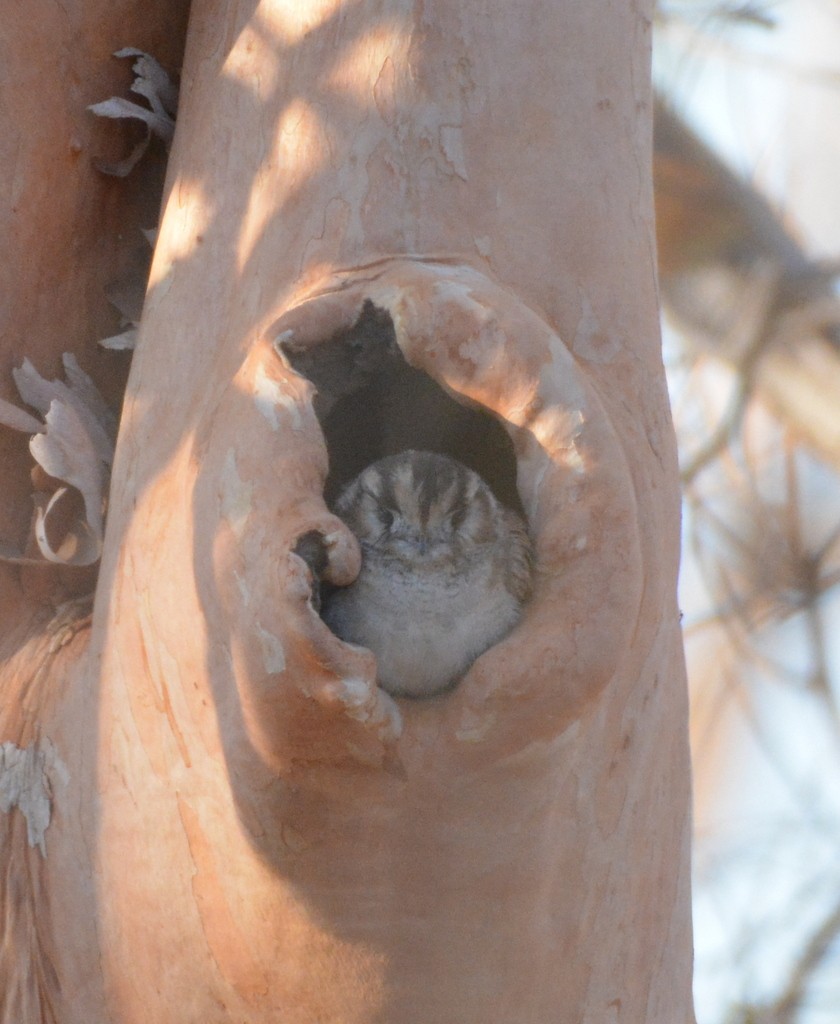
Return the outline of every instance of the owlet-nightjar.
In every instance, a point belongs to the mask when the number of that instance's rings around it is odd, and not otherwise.
[[[531,547],[525,524],[515,512],[502,506],[479,475],[450,457],[423,451],[407,451],[370,464],[341,492],[334,509],[358,538],[362,552],[362,569],[353,584],[335,591],[324,608],[323,618],[340,639],[369,648],[377,657],[379,685],[394,696],[423,697],[441,693],[456,683],[480,653],[501,639],[516,624],[532,589]]]

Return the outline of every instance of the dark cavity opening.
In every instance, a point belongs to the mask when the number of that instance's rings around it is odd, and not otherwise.
[[[317,387],[314,409],[323,430],[329,455],[330,470],[325,486],[325,499],[330,505],[345,485],[365,467],[382,457],[410,449],[433,451],[454,457],[481,475],[502,503],[522,514],[523,510],[516,486],[516,461],[513,444],[501,422],[483,407],[454,399],[426,373],[409,365],[398,346],[391,314],[367,299],[355,324],[314,346],[296,349],[293,341],[278,344],[291,366]]]

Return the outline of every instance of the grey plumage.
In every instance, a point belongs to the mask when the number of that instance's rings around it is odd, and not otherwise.
[[[457,682],[478,655],[502,638],[519,620],[522,606],[530,595],[532,579],[531,545],[523,521],[512,511],[502,506],[478,475],[452,458],[428,452],[409,451],[374,462],[343,490],[334,509],[359,539],[364,563],[356,582],[330,595],[323,618],[341,639],[370,648],[377,657],[379,685],[394,695],[420,697],[442,692]]]

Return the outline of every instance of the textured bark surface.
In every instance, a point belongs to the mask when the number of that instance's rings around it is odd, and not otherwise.
[[[54,812],[46,834],[39,940],[62,1022],[446,1024],[570,1021],[661,1024],[690,1021],[689,792],[685,689],[675,596],[679,533],[675,453],[659,352],[650,186],[649,11],[622,2],[454,3],[194,0],[163,222],[123,417],[90,646],[80,655],[63,650],[62,681],[38,719]],[[310,608],[308,569],[292,552],[299,536],[316,528],[329,539],[331,579],[346,582],[358,569],[358,546],[322,501],[328,459],[308,383],[294,372],[273,344],[284,337],[312,346],[353,321],[367,298],[391,315],[402,352],[455,396],[482,403],[500,417],[518,453],[520,494],[534,534],[539,564],[535,597],[520,628],[480,659],[454,692],[429,702],[393,701],[376,688],[373,656],[335,639]]]

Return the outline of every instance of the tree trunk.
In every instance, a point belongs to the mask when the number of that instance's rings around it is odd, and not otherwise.
[[[650,179],[649,12],[624,3],[325,0],[194,0],[162,223],[120,431],[90,642],[46,658],[44,677],[31,684],[18,660],[10,681],[27,699],[39,687],[37,724],[10,715],[6,735],[27,757],[40,817],[51,796],[52,820],[35,832],[32,800],[2,817],[21,875],[6,879],[5,906],[17,905],[24,870],[35,864],[30,917],[12,921],[34,962],[43,1021],[424,1024],[690,1021],[689,814],[685,687],[675,594],[679,536],[676,461],[658,342]],[[311,607],[311,572],[293,550],[313,530],[325,539],[329,580],[348,583],[359,568],[359,545],[323,502],[330,439],[331,476],[350,474],[341,462],[427,437],[426,406],[387,399],[361,430],[362,403],[325,405],[296,367],[341,344],[372,309],[392,333],[413,375],[423,370],[455,402],[489,409],[516,458],[516,483],[538,556],[535,594],[518,629],[480,658],[452,693],[425,701],[395,700],[376,687],[374,656],[337,640]],[[48,643],[35,637],[28,658]]]

